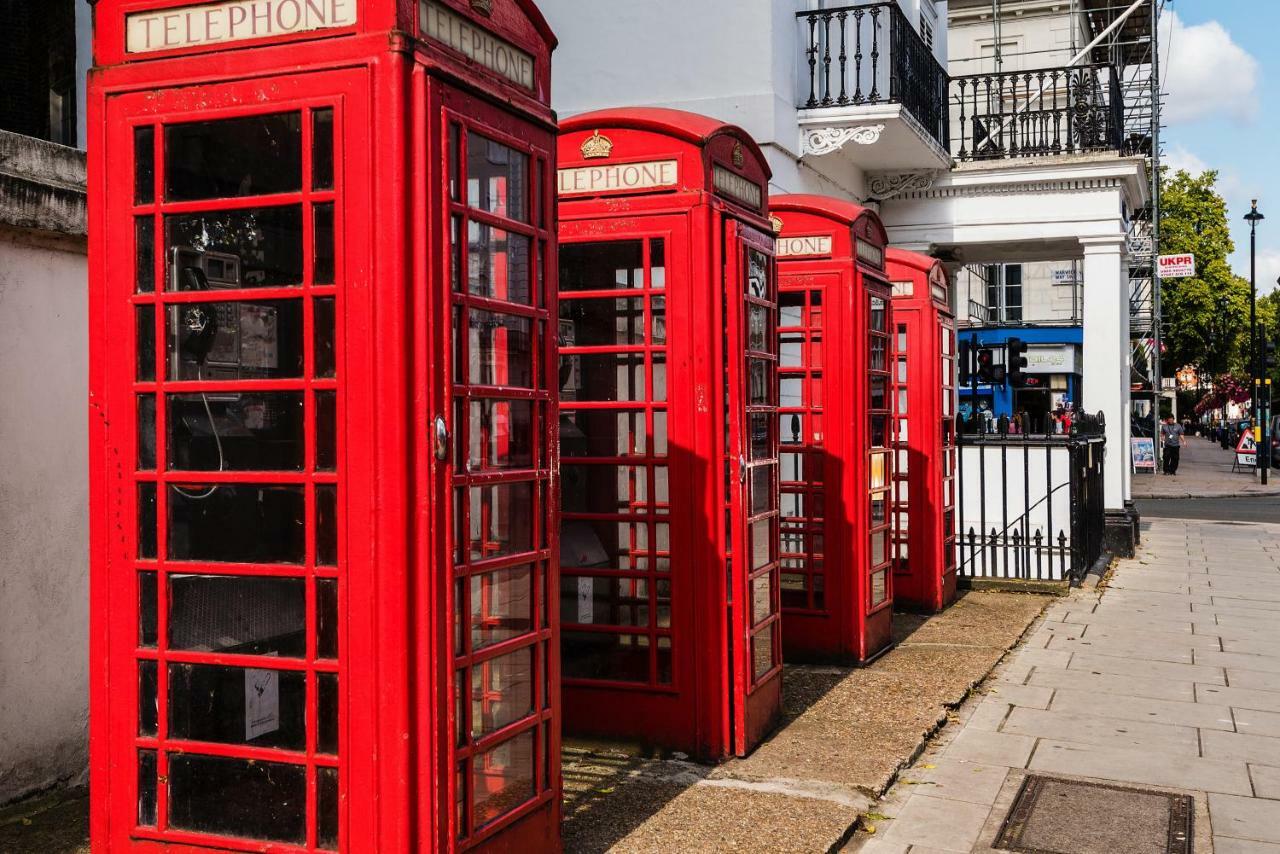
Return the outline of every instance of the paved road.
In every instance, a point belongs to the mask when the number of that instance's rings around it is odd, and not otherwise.
[[[1265,522],[1280,523],[1280,496],[1146,499],[1135,499],[1135,504],[1142,518],[1169,518],[1215,521]]]

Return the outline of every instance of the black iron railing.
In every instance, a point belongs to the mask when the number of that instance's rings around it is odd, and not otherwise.
[[[1023,581],[1079,581],[1102,555],[1105,518],[1103,485],[1105,439],[1093,432],[1102,423],[1100,415],[1084,420],[1085,431],[1063,436],[961,434],[957,439],[960,446],[958,514],[960,530],[956,531],[956,563],[960,576]]]
[[[960,161],[1057,155],[1101,151],[1119,151],[1122,147],[1124,105],[1117,68],[1109,65],[1080,66],[960,76],[950,79],[950,101],[952,153]]]
[[[947,74],[895,1],[800,12],[798,16],[808,69],[807,90],[800,94],[800,107],[806,109],[900,103],[944,149],[948,147],[947,96]]]

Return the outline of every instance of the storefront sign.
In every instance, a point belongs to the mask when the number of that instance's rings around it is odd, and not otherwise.
[[[603,192],[655,189],[677,186],[679,179],[678,160],[666,160],[619,164],[608,164],[560,169],[558,173],[558,191],[560,195],[589,194]]]
[[[760,208],[762,204],[762,192],[758,184],[719,166],[713,166],[713,185],[717,191],[753,208]]]
[[[1159,276],[1163,279],[1192,277],[1196,276],[1194,254],[1179,254],[1177,255],[1163,255],[1158,257]]]
[[[499,75],[529,90],[535,90],[534,57],[484,30],[442,5],[431,0],[422,0],[420,7],[421,28],[424,36],[444,44]]]
[[[1071,345],[1059,345],[1046,347],[1033,345],[1028,348],[1025,355],[1027,362],[1025,373],[1051,374],[1076,373],[1075,348]]]
[[[825,256],[831,255],[833,237],[829,235],[814,235],[810,236],[778,237],[776,244],[776,253],[778,258],[785,257]]]
[[[230,2],[173,8],[130,14],[126,17],[126,52],[134,54],[228,43],[354,25],[357,20],[357,0],[234,0]]]

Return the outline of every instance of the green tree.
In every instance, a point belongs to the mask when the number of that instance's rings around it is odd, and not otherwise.
[[[1195,253],[1196,277],[1163,280],[1161,294],[1165,349],[1162,364],[1163,374],[1170,377],[1181,367],[1194,366],[1205,376],[1231,372],[1247,374],[1249,314],[1249,282],[1233,273],[1227,259],[1235,247],[1230,235],[1226,202],[1217,190],[1217,172],[1210,170],[1195,177],[1182,169],[1170,177],[1166,171],[1163,188],[1160,228],[1160,254]]]

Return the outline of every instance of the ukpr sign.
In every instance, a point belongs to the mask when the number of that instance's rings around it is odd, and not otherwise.
[[[1194,254],[1161,255],[1158,259],[1158,270],[1160,278],[1165,279],[1194,277],[1196,276]]]
[[[129,14],[126,18],[126,53],[137,54],[222,44],[354,25],[357,21],[356,0],[232,0],[228,2],[179,7]]]

